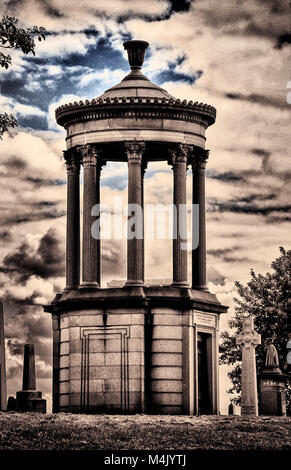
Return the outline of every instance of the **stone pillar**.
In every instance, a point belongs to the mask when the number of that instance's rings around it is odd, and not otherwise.
[[[66,290],[78,289],[80,282],[80,193],[79,184],[80,162],[76,150],[64,151],[64,157],[66,161],[67,171],[67,225],[66,248]]]
[[[46,400],[42,398],[42,392],[36,390],[35,362],[34,348],[34,344],[25,344],[24,349],[23,381],[22,391],[18,391],[16,395],[16,410],[26,412],[31,411],[46,413]]]
[[[23,384],[22,389],[25,390],[36,390],[35,366],[34,346],[33,344],[25,344],[24,349],[24,353],[23,376]]]
[[[141,173],[142,178],[141,185],[141,190],[142,194],[141,198],[142,202],[142,206],[143,216],[144,214],[144,177],[146,170],[147,166],[147,162],[144,161],[142,166]],[[145,246],[144,239],[144,231],[143,229],[142,248],[142,280],[144,283],[145,277],[145,251],[144,244]]]
[[[99,259],[97,258],[98,248],[97,239],[93,238],[91,231],[93,221],[91,213],[93,207],[98,203],[97,178],[97,165],[98,155],[96,149],[90,145],[83,145],[80,149],[84,171],[83,180],[83,249],[82,272],[82,287],[88,287],[95,288],[99,287],[98,281],[98,269]]]
[[[194,289],[207,290],[206,269],[206,235],[205,212],[205,174],[206,162],[210,151],[203,151],[203,153],[199,153],[195,155],[192,161],[193,187],[193,200],[192,198],[193,205],[199,205],[199,217],[198,221],[199,227],[199,242],[198,247],[192,250],[192,288]],[[197,212],[193,212],[192,229],[194,233],[195,216],[193,215]]]
[[[189,287],[187,277],[187,251],[186,247],[187,241],[187,227],[186,188],[187,166],[187,157],[192,147],[188,145],[179,144],[179,146],[172,149],[170,149],[173,168],[173,194],[174,214],[178,216],[174,218],[173,256],[173,286],[182,287]],[[181,247],[183,243],[185,247]]]
[[[97,283],[101,288],[101,241],[99,237],[97,240]],[[101,168],[102,168],[100,159],[97,161],[96,170],[96,196],[97,204],[100,204],[100,186]]]
[[[130,142],[125,144],[125,148],[128,164],[128,205],[135,204],[137,209],[134,214],[130,213],[128,215],[128,230],[127,253],[127,280],[126,285],[139,286],[143,286],[143,271],[144,267],[143,252],[144,220],[142,206],[142,199],[143,195],[142,186],[142,164],[145,145],[143,142]],[[134,225],[135,233],[132,233],[132,218],[133,216],[135,221]]]
[[[7,394],[6,373],[5,349],[4,330],[4,320],[3,303],[1,299],[0,302],[0,410],[4,411],[7,407]]]
[[[242,363],[241,386],[241,415],[258,415],[258,406],[257,383],[255,349],[257,345],[261,344],[261,336],[255,332],[253,324],[253,318],[250,317],[243,320],[242,331],[243,332],[236,337],[236,342],[238,345],[242,345]]]

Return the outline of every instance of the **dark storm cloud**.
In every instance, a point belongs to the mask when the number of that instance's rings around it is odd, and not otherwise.
[[[8,349],[11,355],[19,355],[23,354],[23,352],[24,344],[16,340],[8,339],[7,343]]]
[[[261,206],[257,203],[266,201],[274,199],[274,195],[265,196],[263,195],[252,195],[242,198],[233,199],[226,202],[220,202],[217,200],[207,200],[210,208],[210,212],[228,212],[246,214],[255,214],[264,216],[268,216],[274,212],[288,213],[291,209],[291,204],[283,204],[263,205]]]
[[[50,229],[42,238],[36,251],[33,251],[31,247],[25,242],[20,245],[14,253],[9,253],[4,259],[0,271],[7,274],[11,277],[17,279],[19,282],[24,283],[33,275],[46,279],[52,277],[64,276],[64,261],[65,257],[62,243],[54,230]]]
[[[54,18],[63,18],[64,16],[59,9],[52,5],[51,4],[49,0],[42,0],[42,7],[46,13],[50,16]]]
[[[15,156],[11,156],[4,162],[6,167],[7,167],[13,170],[23,170],[27,168],[27,163],[23,160],[20,158]]]
[[[237,256],[235,256],[235,252],[239,252],[242,248],[239,246],[234,246],[230,248],[229,248],[209,250],[208,249],[207,254],[213,256],[213,257],[222,259],[223,261],[228,263],[237,262],[244,262],[249,261],[249,258],[245,257]]]
[[[48,130],[48,121],[46,117],[42,117],[38,116],[34,115],[36,116],[20,116],[18,119],[18,125],[24,128],[30,129],[41,130]]]
[[[55,219],[63,217],[66,214],[65,211],[60,211],[53,209],[49,211],[37,212],[31,212],[26,214],[20,213],[16,213],[8,217],[3,217],[1,221],[2,225],[7,226],[12,226],[24,223],[35,222],[44,220],[49,219]]]
[[[257,0],[249,1],[248,0],[233,2],[223,2],[221,5],[217,2],[212,2],[212,9],[206,1],[204,6],[203,2],[197,2],[197,7],[201,10],[208,25],[214,29],[229,35],[244,36],[264,37],[273,41],[275,46],[287,43],[290,30],[290,24],[289,20],[290,12],[289,2],[285,0]],[[195,10],[195,2],[194,4],[194,12]]]
[[[52,185],[61,186],[65,184],[66,184],[66,180],[56,179],[50,179],[40,178],[29,176],[24,179],[27,181],[34,184],[36,187],[49,186],[54,186]],[[53,205],[57,204],[53,202],[44,201],[37,204],[45,205],[50,206],[48,205]]]
[[[287,45],[291,44],[291,34],[287,33],[285,34],[283,34],[278,37],[277,42],[275,46],[276,49],[281,49],[286,45]]]
[[[0,239],[3,243],[4,242],[8,243],[12,241],[13,239],[11,232],[12,231],[7,230],[3,230],[1,231],[0,232]]]
[[[221,249],[217,249],[207,250],[207,254],[208,254],[215,257],[220,257],[228,255],[233,252],[238,250],[242,247],[237,246],[233,246],[235,247]]]
[[[209,178],[214,179],[220,181],[234,183],[232,182],[244,181],[244,177],[240,174],[240,175],[234,173],[230,171],[221,173],[219,173],[213,170],[207,170],[206,172],[206,176]]]
[[[290,107],[286,101],[286,100],[279,101],[279,100],[273,97],[269,97],[264,95],[260,95],[256,93],[253,93],[249,95],[245,95],[240,93],[227,93],[223,96],[232,100],[248,101],[249,102],[259,104],[263,106],[269,106],[281,109],[285,109],[283,108],[289,109]]]

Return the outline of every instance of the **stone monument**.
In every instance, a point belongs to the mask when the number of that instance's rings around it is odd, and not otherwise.
[[[131,71],[120,83],[107,90],[98,98],[63,105],[56,110],[56,121],[67,130],[67,148],[64,154],[67,170],[67,213],[66,286],[44,310],[52,313],[53,331],[53,411],[138,413],[136,412],[175,414],[218,413],[218,343],[219,315],[228,311],[207,288],[206,275],[205,180],[205,167],[209,152],[205,149],[206,129],[215,122],[216,110],[211,106],[196,102],[177,99],[145,77],[141,70],[148,43],[144,41],[126,41],[123,46],[127,51]],[[177,209],[178,215],[174,233],[179,234],[173,240],[173,276],[170,285],[150,285],[145,281],[144,268],[143,209],[137,225],[142,236],[127,237],[127,279],[123,286],[102,288],[100,269],[101,261],[100,240],[92,238],[91,227],[96,218],[92,217],[92,208],[100,202],[100,180],[103,166],[110,161],[126,162],[128,167],[128,203],[144,208],[144,174],[148,165],[156,161],[167,161],[173,168],[173,206]],[[182,246],[187,240],[181,236],[181,227],[186,225],[187,214],[179,209],[186,205],[186,182],[188,165],[193,169],[193,205],[199,205],[199,245],[192,250],[192,286],[187,281],[187,251]],[[82,273],[80,281],[80,169],[83,165],[83,210]]]
[[[257,383],[255,349],[257,345],[261,344],[261,336],[255,332],[253,324],[253,318],[250,317],[243,320],[242,327],[242,333],[237,336],[236,341],[237,344],[242,346],[242,364],[241,387],[241,415],[258,415],[258,406]]]
[[[272,343],[267,350],[264,370],[260,375],[260,414],[263,415],[286,416],[286,410],[285,387],[284,382],[285,378],[279,366],[279,362],[277,350]]]
[[[37,412],[46,413],[46,400],[42,398],[42,392],[36,390],[35,362],[34,348],[34,344],[25,344],[24,349],[23,381],[22,390],[17,392],[16,397],[16,410],[22,412],[33,411]]]
[[[7,395],[6,380],[6,373],[5,350],[4,327],[4,314],[3,303],[1,299],[0,301],[0,410],[4,411],[6,410],[7,398],[6,393]]]

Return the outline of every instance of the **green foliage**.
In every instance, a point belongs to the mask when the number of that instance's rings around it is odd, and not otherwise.
[[[9,115],[6,113],[3,114],[0,114],[0,138],[1,140],[4,133],[5,132],[7,132],[9,127],[13,127],[13,128],[17,126],[17,121],[15,117],[11,114]]]
[[[5,49],[20,49],[24,55],[31,53],[35,56],[35,42],[34,37],[36,36],[39,41],[45,38],[45,29],[42,27],[33,26],[32,28],[23,29],[18,27],[18,20],[14,17],[4,16],[0,22],[0,48]],[[17,122],[15,116],[5,113],[0,115],[0,138],[2,139],[3,134],[7,131],[9,127],[13,127],[17,126]],[[0,51],[0,66],[3,68],[8,69],[12,62],[12,59],[10,55]]]
[[[228,391],[232,396],[231,401],[237,404],[240,402],[241,380],[241,347],[236,345],[235,339],[241,328],[242,319],[249,316],[253,317],[256,331],[261,334],[261,345],[256,348],[256,359],[258,372],[261,372],[264,366],[266,351],[270,344],[274,344],[278,352],[280,366],[283,372],[287,374],[288,366],[286,358],[287,352],[286,347],[288,339],[288,315],[290,312],[291,302],[291,250],[286,250],[282,247],[280,247],[281,256],[274,260],[271,265],[273,272],[267,272],[265,276],[257,274],[251,269],[251,279],[245,287],[239,282],[235,283],[239,297],[234,298],[235,306],[235,315],[229,322],[230,331],[224,331],[221,335],[222,341],[220,363],[234,366],[232,370],[228,374],[232,382],[232,386]],[[287,408],[290,414],[291,406],[291,387],[289,381],[286,385]]]

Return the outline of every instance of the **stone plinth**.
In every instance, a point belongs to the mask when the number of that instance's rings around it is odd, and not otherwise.
[[[23,378],[23,384],[22,391],[18,391],[16,395],[16,411],[26,412],[31,411],[46,413],[46,400],[42,398],[42,392],[36,390],[35,363],[34,348],[34,344],[25,344],[24,349],[24,355]]]
[[[260,375],[260,415],[286,416],[285,380],[285,378],[279,367],[278,355],[275,347],[271,344],[267,351],[265,366],[264,370]]]
[[[221,306],[214,295],[205,292],[169,287],[129,287],[87,290],[82,289],[74,292],[67,292],[45,309],[53,313],[54,335],[54,411],[102,413],[135,413],[190,414],[198,413],[198,376],[195,356],[197,336],[200,331],[208,337],[209,377],[208,387],[211,391],[211,412],[218,413],[218,398],[217,335],[219,314],[225,311],[225,307]],[[199,315],[193,314],[197,310],[201,311]]]

